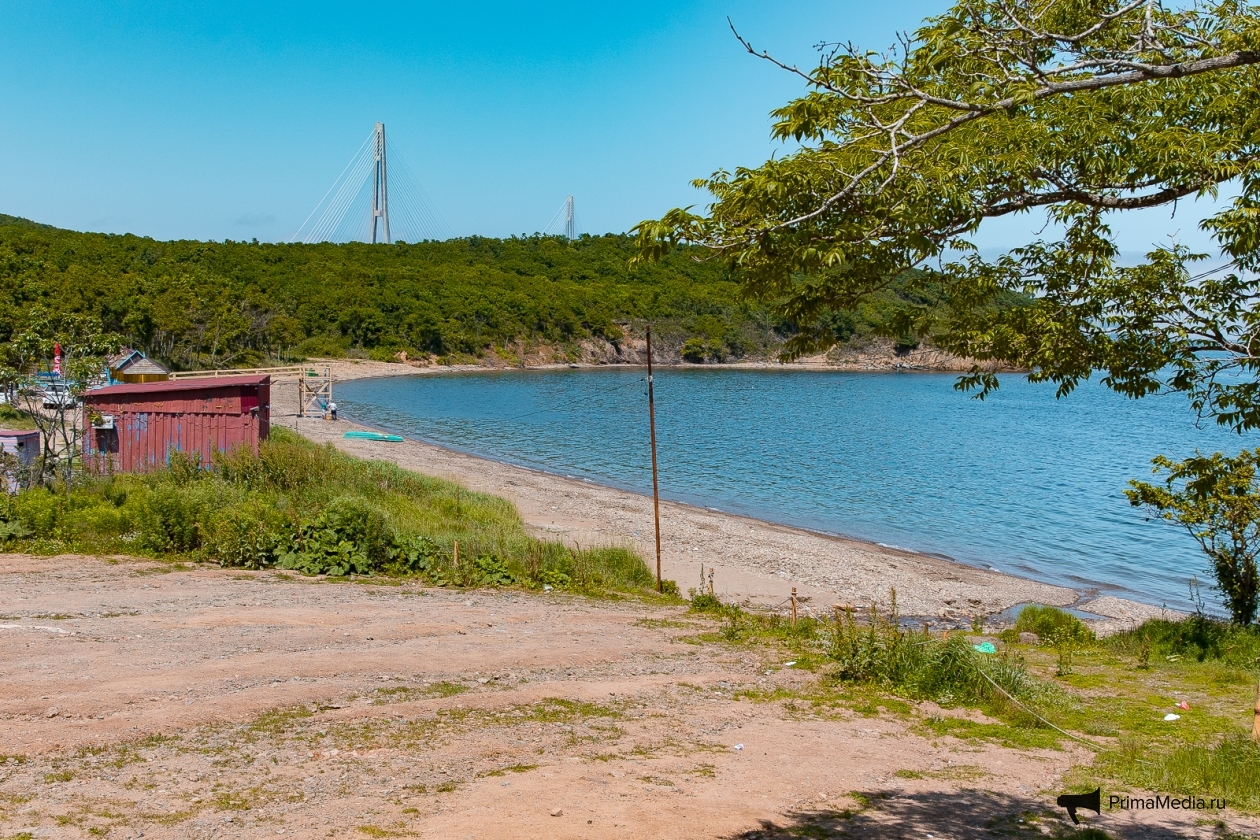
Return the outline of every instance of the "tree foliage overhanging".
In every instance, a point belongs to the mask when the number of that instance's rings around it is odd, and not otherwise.
[[[802,78],[808,92],[776,111],[775,136],[801,147],[758,167],[723,171],[696,183],[714,196],[704,213],[679,208],[637,227],[643,262],[659,258],[679,243],[704,246],[738,274],[746,292],[805,328],[856,304],[911,268],[926,268],[919,280],[941,284],[947,306],[907,308],[890,330],[933,335],[937,344],[963,355],[1029,367],[1035,380],[1056,382],[1063,394],[1097,371],[1109,386],[1134,397],[1169,389],[1186,393],[1197,410],[1237,429],[1260,427],[1260,312],[1256,311],[1260,241],[1260,9],[1236,0],[1164,6],[1155,0],[961,0],[883,55],[848,45],[824,45],[819,67],[807,72],[779,64]],[[1107,222],[1115,214],[1215,194],[1225,184],[1238,185],[1238,195],[1205,224],[1231,262],[1222,272],[1203,272],[1202,257],[1174,244],[1155,248],[1141,266],[1122,266]],[[1042,208],[1054,223],[1049,234],[987,261],[970,240],[984,220]],[[791,343],[801,353],[827,336],[806,328]],[[992,389],[997,380],[978,372],[959,385]],[[1023,296],[1024,305],[998,309],[992,304],[1012,292]]]

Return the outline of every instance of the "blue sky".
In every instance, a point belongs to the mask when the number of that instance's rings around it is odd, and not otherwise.
[[[797,80],[745,54],[727,29],[727,15],[749,39],[790,61],[811,65],[819,40],[849,40],[880,49],[945,2],[818,2],[814,0],[599,3],[283,3],[31,2],[0,0],[0,211],[74,229],[135,233],[160,238],[285,240],[292,235],[379,119],[453,233],[503,236],[543,229],[569,193],[575,196],[579,228],[587,232],[622,231],[673,206],[703,200],[688,183],[719,168],[758,164],[777,149],[769,140],[769,111],[801,91]],[[1125,229],[1137,249],[1157,238],[1165,213]],[[1185,209],[1171,229],[1192,230]]]

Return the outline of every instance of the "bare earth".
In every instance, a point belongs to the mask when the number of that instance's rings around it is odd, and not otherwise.
[[[678,608],[506,592],[458,592],[129,561],[0,555],[0,755],[0,836],[49,838],[114,837],[749,838],[846,835],[876,838],[1038,837],[1070,827],[1053,803],[1061,773],[1087,756],[1079,752],[1023,752],[932,736],[919,722],[941,711],[926,704],[908,719],[757,697],[803,685],[813,676],[741,648],[687,642],[711,626]],[[1192,814],[1106,812],[1092,823],[1121,838],[1219,837]],[[1256,821],[1225,815],[1233,831],[1260,832]]]

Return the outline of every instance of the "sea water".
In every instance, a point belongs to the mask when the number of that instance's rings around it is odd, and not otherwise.
[[[1187,609],[1189,577],[1211,582],[1205,557],[1188,533],[1131,506],[1123,493],[1129,479],[1151,479],[1150,459],[1160,453],[1174,457],[1255,446],[1254,435],[1239,436],[1208,422],[1198,424],[1184,396],[1167,395],[1131,400],[1091,383],[1058,400],[1052,386],[1032,384],[1017,375],[1002,376],[1000,390],[982,402],[955,391],[949,374],[882,374],[716,369],[658,369],[654,385],[661,494],[668,499],[918,551],[1076,588]],[[639,368],[432,375],[354,381],[338,385],[337,400],[349,416],[386,429],[467,452],[643,493],[652,492],[645,372]],[[1209,607],[1220,603],[1204,585]]]

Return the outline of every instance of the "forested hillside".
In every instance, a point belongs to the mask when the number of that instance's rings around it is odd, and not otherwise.
[[[572,243],[556,237],[496,239],[478,237],[414,244],[266,244],[243,242],[157,241],[136,236],[77,233],[0,215],[0,341],[4,341],[32,308],[91,314],[131,345],[180,369],[249,366],[311,356],[366,355],[387,360],[399,352],[446,361],[470,360],[492,352],[509,359],[542,345],[563,356],[590,338],[616,343],[651,320],[666,347],[697,362],[771,356],[794,326],[770,316],[765,306],[738,301],[738,286],[717,262],[698,261],[686,250],[669,255],[662,263],[627,268],[635,247],[627,235],[584,236]],[[837,316],[837,338],[868,328],[879,315],[873,310],[862,316]]]

